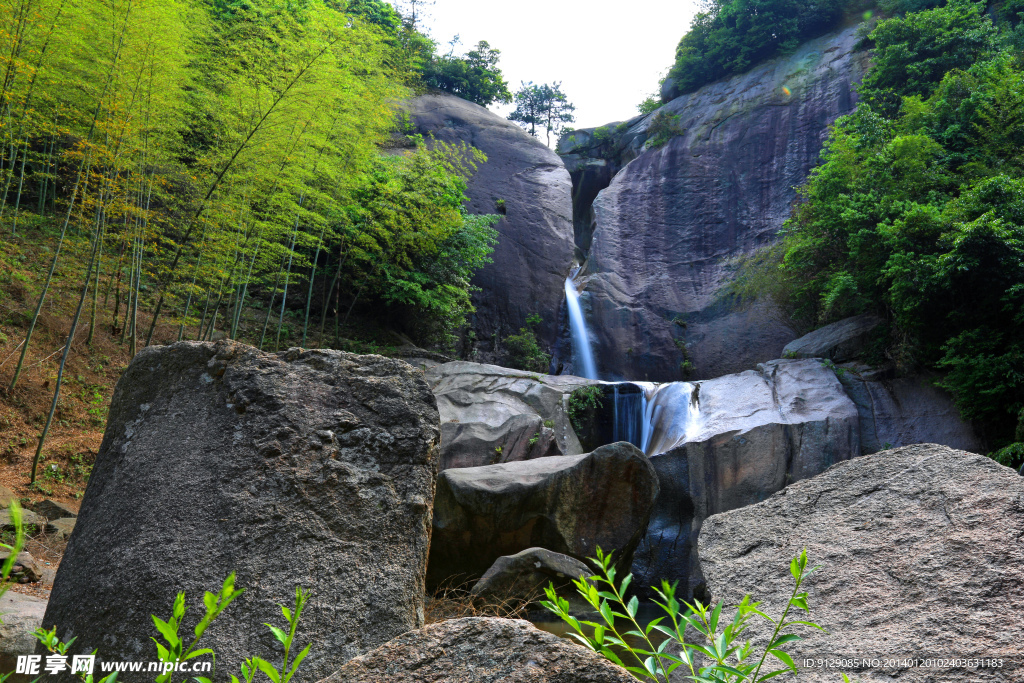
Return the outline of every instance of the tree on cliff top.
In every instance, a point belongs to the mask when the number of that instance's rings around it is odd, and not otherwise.
[[[575,106],[568,101],[567,97],[560,89],[561,83],[535,85],[531,82],[521,82],[521,88],[515,95],[516,108],[507,118],[517,123],[532,135],[537,136],[538,125],[546,130],[548,146],[552,132],[557,135],[567,123],[571,123],[575,120],[574,115]]]
[[[464,57],[456,57],[451,54],[433,57],[424,69],[423,80],[426,85],[451,93],[485,107],[495,101],[505,103],[511,102],[512,96],[498,64],[501,50],[491,48],[487,41],[479,41],[474,50],[469,51]]]

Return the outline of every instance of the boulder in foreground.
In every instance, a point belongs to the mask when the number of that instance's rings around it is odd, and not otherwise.
[[[712,598],[734,605],[749,591],[769,614],[778,614],[793,590],[788,561],[806,547],[811,563],[822,566],[803,586],[809,593],[812,620],[824,626],[828,633],[810,632],[788,649],[795,659],[858,659],[860,664],[838,668],[807,667],[799,677],[806,683],[836,683],[844,670],[852,679],[864,683],[898,680],[902,683],[1007,682],[1024,680],[1020,641],[1024,605],[1024,478],[985,457],[929,443],[885,451],[840,463],[819,476],[795,483],[762,503],[712,516],[705,521],[699,539],[700,559]],[[998,667],[982,668],[966,660],[1002,661]],[[931,665],[907,666],[907,660],[931,660]],[[887,669],[864,658],[892,663]]]
[[[167,619],[177,591],[185,591],[188,607],[181,632],[188,634],[202,615],[203,591],[217,590],[228,573],[237,571],[237,586],[247,589],[207,630],[201,645],[214,649],[218,672],[237,672],[244,656],[257,655],[275,661],[279,646],[263,622],[281,625],[280,604],[292,605],[296,584],[311,592],[295,642],[315,644],[295,680],[316,681],[336,671],[343,662],[423,624],[424,579],[439,435],[436,404],[420,372],[401,361],[329,351],[290,351],[269,355],[242,344],[180,343],[144,349],[136,356],[116,386],[105,434],[73,534],[58,572],[44,622],[64,640],[77,637],[73,654],[98,649],[101,660],[155,660],[151,614]]]
[[[636,683],[630,674],[582,646],[538,629],[526,621],[474,617],[439,622],[405,634],[374,650],[349,662],[323,683],[450,683]]]

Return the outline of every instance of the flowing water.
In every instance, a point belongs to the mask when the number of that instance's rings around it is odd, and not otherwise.
[[[613,384],[613,442],[626,441],[632,443],[648,455],[663,453],[687,442],[696,440],[701,430],[701,420],[699,400],[699,385],[688,382],[673,382],[662,384],[646,382],[631,382]],[[599,379],[586,323],[579,300],[579,293],[573,280],[580,269],[576,266],[565,282],[566,301],[569,314],[575,374],[590,379]]]
[[[573,346],[573,364],[577,375],[590,379],[598,379],[597,370],[585,321],[579,301],[579,295],[573,279],[579,269],[577,266],[566,280],[565,285],[566,298],[570,320]]]
[[[634,382],[613,385],[613,440],[633,443],[649,456],[663,453],[699,437],[702,427],[699,400],[699,385],[687,382],[674,382],[662,384],[643,382]],[[640,391],[627,390],[631,385]]]

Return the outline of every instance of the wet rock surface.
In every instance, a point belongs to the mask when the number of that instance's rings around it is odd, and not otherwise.
[[[699,543],[700,558],[712,597],[734,603],[749,591],[769,614],[778,614],[793,590],[788,561],[806,547],[811,563],[822,567],[805,582],[812,619],[822,625],[828,633],[807,630],[803,640],[789,645],[795,660],[808,658],[955,659],[1003,659],[1002,667],[984,669],[964,665],[821,668],[803,669],[801,680],[834,683],[842,671],[865,683],[897,680],[913,683],[1020,681],[1024,677],[1019,638],[1024,591],[1024,478],[988,458],[929,443],[885,451],[840,463],[823,474],[795,484],[759,504],[719,514],[705,520]]]
[[[855,27],[808,42],[791,55],[760,65],[742,76],[718,82],[671,101],[657,112],[628,125],[621,135],[628,142],[622,155],[635,156],[593,201],[594,227],[585,274],[583,305],[598,346],[599,370],[606,376],[632,380],[666,381],[685,379],[681,365],[689,360],[694,380],[741,371],[781,355],[783,347],[796,336],[769,305],[738,311],[719,296],[735,259],[773,241],[796,200],[795,189],[815,165],[830,123],[855,107],[854,86],[867,68],[868,54],[854,49],[859,40]],[[672,126],[680,133],[656,149],[643,149],[655,116],[677,116]]]
[[[77,525],[57,574],[44,624],[57,627],[63,641],[77,636],[76,653],[98,649],[106,660],[152,660],[152,613],[166,619],[177,591],[185,591],[188,606],[182,632],[189,632],[202,615],[202,592],[218,589],[229,572],[237,572],[237,586],[247,589],[207,631],[203,644],[216,650],[218,670],[236,671],[244,656],[258,655],[274,660],[277,644],[264,623],[281,624],[280,604],[292,605],[296,584],[311,591],[296,642],[317,642],[295,680],[316,681],[333,672],[345,661],[423,623],[424,580],[439,437],[436,404],[420,372],[401,361],[329,351],[289,351],[269,355],[240,344],[221,342],[148,347],[137,355],[115,388],[107,429],[81,507]]]
[[[860,455],[859,414],[832,371],[817,360],[782,360],[764,364],[755,370],[688,385],[672,385],[654,398],[665,403],[659,425],[652,438],[651,461],[658,476],[661,491],[644,538],[635,555],[633,567],[638,587],[654,586],[662,579],[680,582],[681,590],[691,595],[703,582],[697,555],[697,541],[703,521],[714,514],[760,502],[791,483],[817,475],[838,462]],[[693,400],[689,411],[684,407]]]
[[[475,617],[439,622],[405,634],[367,654],[352,660],[323,683],[466,683],[628,683],[636,681],[630,674],[582,646],[538,629],[526,621]]]
[[[534,313],[544,320],[536,327],[542,346],[549,347],[557,334],[558,312],[563,300],[562,285],[574,258],[571,179],[562,162],[554,152],[513,123],[476,104],[448,94],[426,94],[407,103],[416,132],[448,143],[465,142],[483,151],[488,157],[468,181],[469,212],[476,214],[503,213],[503,219],[494,226],[500,235],[490,262],[478,271],[472,283],[482,290],[472,295],[476,311],[471,324],[480,341],[474,349],[479,360],[490,362],[502,359],[501,340],[526,326],[526,318]]]
[[[553,457],[474,468],[449,469],[439,474],[434,506],[434,524],[428,568],[428,586],[437,586],[456,577],[471,579],[481,577],[498,558],[536,546],[581,559],[593,556],[598,546],[607,551],[615,550],[621,567],[628,568],[632,553],[644,532],[658,491],[658,479],[649,459],[629,443],[619,443],[602,447],[587,455]]]

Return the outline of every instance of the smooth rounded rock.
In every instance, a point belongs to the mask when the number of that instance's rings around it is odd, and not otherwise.
[[[599,546],[606,552],[615,551],[619,568],[628,568],[634,549],[645,531],[659,489],[657,476],[649,459],[632,444],[622,442],[602,447],[587,455],[552,457],[480,467],[444,470],[439,476],[434,511],[434,527],[428,567],[428,586],[437,586],[456,577],[471,579],[481,577],[500,556],[513,554],[535,546],[583,559],[594,556]]]
[[[513,555],[498,558],[471,590],[471,595],[477,600],[485,604],[499,604],[509,601],[531,602],[543,597],[545,588],[551,585],[561,594],[572,602],[583,603],[573,584],[574,580],[591,576],[595,571],[577,559],[541,548],[530,548]]]
[[[472,350],[479,361],[492,362],[504,360],[502,340],[527,326],[526,318],[538,314],[543,321],[535,327],[542,347],[550,347],[558,331],[558,313],[563,300],[563,283],[573,263],[572,182],[561,160],[552,150],[510,121],[478,105],[449,94],[432,92],[406,102],[416,132],[449,143],[465,142],[483,151],[488,158],[467,181],[468,211],[474,214],[501,214],[503,219],[494,226],[499,235],[491,261],[477,272],[472,283],[481,290],[473,293],[474,312],[472,324],[478,340]]]

